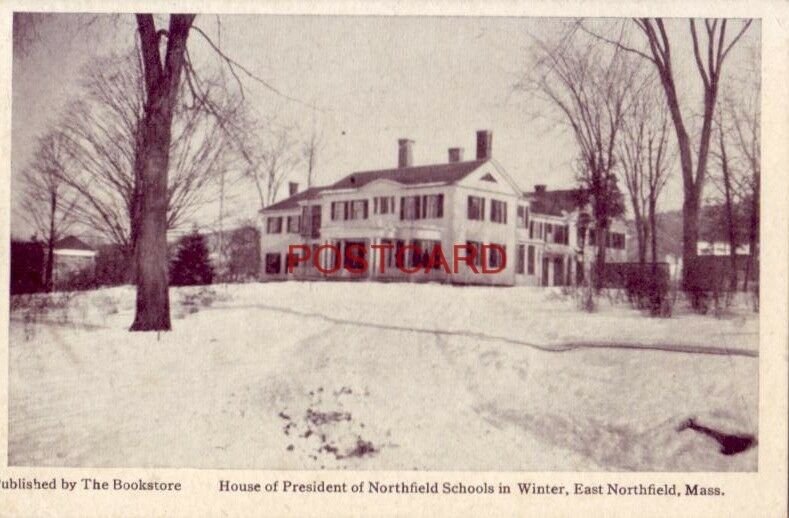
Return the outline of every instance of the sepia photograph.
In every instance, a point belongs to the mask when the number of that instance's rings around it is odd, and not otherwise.
[[[762,22],[757,18],[626,18],[260,14],[79,13],[19,11],[12,19],[7,460],[10,467],[239,469],[298,471],[515,472],[759,472]]]

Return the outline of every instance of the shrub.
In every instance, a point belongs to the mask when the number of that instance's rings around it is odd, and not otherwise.
[[[670,285],[668,271],[655,264],[644,264],[637,268],[629,268],[624,274],[625,289],[629,302],[639,309],[648,311],[650,315],[666,317],[671,315]]]
[[[712,306],[717,314],[720,310],[722,299],[730,289],[731,269],[728,259],[721,256],[699,256],[684,266],[683,290],[688,296],[692,309],[698,313],[706,314]]]
[[[175,260],[171,263],[170,278],[171,284],[177,286],[211,284],[213,280],[213,269],[210,262],[208,249],[204,237],[195,231],[181,238]]]

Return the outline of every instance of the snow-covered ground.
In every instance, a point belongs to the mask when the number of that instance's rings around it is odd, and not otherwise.
[[[33,316],[43,297],[16,298],[12,302],[10,346],[9,461],[11,465],[294,469],[561,470],[756,470],[758,447],[734,456],[722,456],[717,442],[692,430],[675,430],[687,417],[727,433],[757,434],[758,316],[744,307],[720,319],[678,311],[669,319],[647,318],[623,303],[602,302],[598,313],[579,313],[572,300],[555,291],[524,287],[497,288],[399,284],[290,282],[171,289],[174,331],[167,333],[129,333],[135,294],[129,286],[51,297],[43,314]]]

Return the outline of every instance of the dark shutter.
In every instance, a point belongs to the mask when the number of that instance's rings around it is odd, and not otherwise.
[[[404,213],[405,201],[405,197],[401,197],[400,214],[400,220],[404,220]]]
[[[437,217],[439,218],[443,218],[443,207],[444,195],[442,194],[438,194],[437,197],[437,206],[438,204],[437,213]]]

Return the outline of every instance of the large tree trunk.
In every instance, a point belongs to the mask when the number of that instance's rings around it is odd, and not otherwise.
[[[650,232],[647,223],[641,215],[638,222],[639,230],[637,231],[639,262],[642,265],[646,263],[647,249],[647,242],[649,238]]]
[[[692,282],[690,273],[692,269],[692,265],[697,257],[698,228],[699,212],[699,198],[693,194],[688,193],[687,188],[683,204],[683,252],[682,256],[683,264],[683,287],[688,288]]]
[[[171,328],[169,307],[168,284],[168,259],[166,234],[167,200],[167,174],[169,158],[170,128],[172,106],[167,106],[166,98],[160,99],[143,121],[145,132],[144,139],[146,152],[143,158],[142,177],[142,191],[140,199],[140,218],[135,249],[136,277],[137,291],[135,320],[130,329],[135,331],[156,330],[167,330]]]
[[[171,15],[167,38],[167,46],[163,65],[159,51],[159,37],[151,15],[137,15],[144,66],[146,95],[145,114],[141,123],[141,148],[137,158],[142,164],[134,169],[139,173],[140,186],[136,191],[139,197],[138,214],[140,220],[132,224],[136,225],[135,254],[135,269],[137,290],[135,319],[131,327],[132,331],[158,331],[171,329],[168,291],[167,214],[168,198],[167,194],[169,155],[173,109],[176,102],[188,34],[195,15]]]

